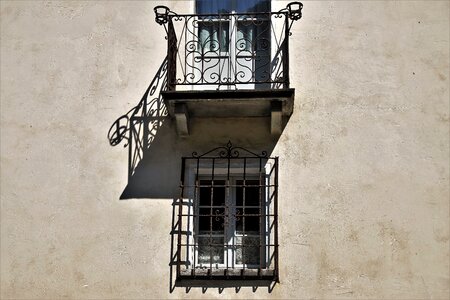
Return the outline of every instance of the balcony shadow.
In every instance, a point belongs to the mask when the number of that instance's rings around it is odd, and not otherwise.
[[[294,2],[278,12],[267,13],[268,19],[263,22],[247,22],[245,33],[234,45],[236,54],[232,61],[238,69],[235,74],[215,74],[209,57],[200,63],[208,63],[206,69],[199,70],[195,64],[187,68],[177,67],[177,53],[185,53],[178,47],[182,44],[191,56],[183,57],[188,61],[204,54],[205,45],[217,40],[212,37],[206,38],[204,44],[194,48],[191,40],[183,42],[182,37],[192,36],[181,33],[177,39],[174,23],[180,25],[182,31],[187,30],[189,22],[195,23],[196,17],[187,15],[183,17],[172,12],[167,7],[159,6],[155,8],[157,23],[164,24],[168,42],[168,54],[138,104],[125,114],[118,118],[109,129],[108,138],[111,146],[122,144],[128,149],[128,182],[119,199],[166,199],[172,202],[172,226],[170,230],[171,239],[169,291],[173,292],[176,287],[186,288],[186,294],[193,288],[201,288],[203,294],[209,289],[218,289],[219,295],[227,288],[234,289],[237,294],[242,287],[251,287],[253,292],[266,287],[270,293],[278,281],[278,253],[273,255],[267,252],[267,265],[271,265],[274,256],[276,268],[271,269],[272,273],[262,271],[266,264],[261,262],[258,267],[243,267],[240,274],[228,272],[228,267],[222,274],[213,274],[212,266],[205,276],[196,276],[195,271],[190,275],[180,271],[180,265],[190,266],[188,257],[183,263],[180,238],[181,234],[188,236],[194,234],[188,227],[183,233],[181,224],[183,215],[181,208],[184,204],[184,194],[180,192],[180,178],[185,175],[180,158],[194,156],[194,153],[208,153],[211,148],[224,145],[230,139],[239,149],[246,148],[251,153],[259,153],[263,151],[270,157],[282,133],[277,135],[271,135],[270,131],[278,133],[284,129],[292,112],[293,94],[286,111],[277,106],[273,107],[273,99],[281,99],[267,92],[278,89],[289,89],[289,64],[288,37],[293,21],[300,19],[302,3]],[[175,122],[170,118],[161,94],[167,90],[174,91],[177,84],[193,85],[198,84],[214,84],[242,89],[249,84],[257,84],[263,89],[261,99],[270,101],[273,126],[271,130],[271,120],[268,114],[255,114],[255,103],[249,102],[250,113],[242,113],[242,104],[232,110],[232,114],[222,118],[211,117],[211,110],[204,106],[205,100],[200,105],[206,113],[183,123],[183,128],[188,127],[189,137],[181,138],[176,133]],[[213,25],[218,17],[200,18],[203,25]],[[263,252],[261,248],[263,243],[268,247],[278,247],[277,237],[274,242],[260,242],[260,258]],[[264,232],[277,232],[277,224],[273,219]],[[184,108],[186,104],[186,95],[183,95],[178,106]],[[276,46],[275,56],[269,56],[271,44]],[[194,101],[199,101],[199,88],[194,93]],[[276,20],[281,21],[280,26],[271,26]],[[252,88],[250,99],[256,100],[253,89]],[[222,53],[218,53],[215,59],[220,62]],[[207,30],[201,30],[200,42]],[[237,24],[238,14],[231,14]],[[254,68],[249,61],[249,55],[253,58]],[[236,94],[230,100],[238,103]],[[259,174],[261,174],[261,160],[259,160]],[[269,186],[259,184],[266,190]],[[239,22],[248,19],[245,15]],[[267,204],[271,201],[272,197],[268,197]],[[192,269],[195,270],[195,257]],[[230,165],[228,155],[228,173]],[[278,171],[278,159],[275,167]],[[275,33],[275,28],[282,30]],[[218,110],[223,110],[223,104]],[[260,219],[264,215],[259,213]],[[246,273],[250,268],[252,272]],[[199,170],[197,162],[197,174]]]
[[[226,141],[231,140],[238,145],[257,151],[263,149],[270,154],[275,146],[279,137],[270,134],[270,118],[195,118],[190,121],[190,136],[186,138],[180,138],[176,133],[175,123],[170,118],[161,95],[161,92],[167,89],[167,59],[165,59],[159,69],[151,83],[138,104],[125,114],[118,118],[109,129],[108,138],[112,147],[121,144],[128,148],[128,183],[119,199],[141,198],[172,199],[178,197],[179,191],[179,181],[181,169],[180,162],[182,156],[189,156],[195,151],[206,151],[214,146],[223,145]]]
[[[191,156],[193,152],[203,153],[218,145],[223,145],[231,139],[235,144],[259,153],[264,150],[270,156],[281,135],[270,135],[270,117],[230,118],[193,118],[189,124],[191,133],[188,137],[182,138],[177,135],[174,121],[170,119],[160,92],[167,90],[167,60],[166,58],[138,104],[125,114],[117,119],[109,129],[108,138],[112,147],[121,144],[128,148],[128,182],[119,199],[166,199],[172,202],[173,209],[172,214],[170,269],[170,282],[169,287],[171,292],[177,287],[185,288],[187,293],[193,288],[202,288],[203,294],[209,289],[217,289],[220,294],[226,288],[234,289],[238,293],[242,287],[251,287],[254,293],[259,288],[267,288],[270,293],[273,289],[275,284],[274,280],[231,280],[227,278],[208,280],[182,281],[174,279],[173,269],[177,262],[176,254],[172,257],[178,229],[175,221],[176,209],[180,193],[181,157]]]
[[[176,172],[179,167],[179,162],[175,157],[179,156],[174,145],[173,132],[175,129],[170,123],[170,118],[162,120],[155,135],[148,148],[143,149],[142,158],[131,171],[133,173],[129,176],[128,183],[119,199],[144,198],[151,198],[164,199],[176,197],[178,190],[179,183]]]
[[[109,129],[108,134],[108,138],[111,146],[115,146],[123,143],[128,149],[128,183],[119,199],[142,198],[162,198],[173,197],[173,192],[177,187],[177,181],[173,181],[170,174],[164,170],[173,170],[174,160],[170,160],[167,151],[170,146],[170,138],[173,137],[170,133],[170,120],[161,96],[161,92],[167,89],[167,58],[165,58],[152,81],[138,104],[125,114],[118,118]]]
[[[129,152],[129,172],[128,183],[119,199],[144,198],[164,199],[171,200],[179,196],[179,189],[181,169],[181,156],[189,156],[195,151],[199,152],[206,151],[216,145],[223,145],[229,140],[236,141],[236,144],[258,151],[264,150],[271,154],[280,136],[270,136],[270,118],[236,118],[226,119],[204,118],[191,120],[191,135],[186,138],[181,138],[177,135],[174,122],[169,117],[165,117],[155,122],[155,130],[147,146],[143,147],[138,145],[146,145],[145,141],[139,140],[132,140]],[[129,131],[136,132],[140,129],[134,127]],[[136,124],[134,126],[146,126]]]

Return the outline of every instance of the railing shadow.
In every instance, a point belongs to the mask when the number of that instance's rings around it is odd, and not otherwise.
[[[109,129],[108,138],[111,146],[123,145],[128,148],[128,182],[119,199],[144,198],[172,199],[177,196],[179,190],[177,178],[180,170],[179,159],[183,153],[189,153],[190,149],[200,149],[230,139],[236,140],[256,148],[263,145],[265,149],[273,149],[279,137],[267,136],[267,120],[243,119],[229,121],[224,119],[212,119],[208,122],[191,120],[192,133],[188,139],[181,139],[176,136],[175,125],[170,119],[160,92],[167,90],[169,66],[166,57],[138,104],[116,120]],[[253,133],[250,137],[238,128],[251,127]]]
[[[133,175],[139,162],[143,159],[145,151],[154,139],[158,130],[161,126],[167,115],[167,110],[162,99],[161,92],[167,89],[167,58],[165,58],[152,81],[150,85],[145,92],[140,102],[126,114],[118,118],[109,129],[108,133],[108,137],[111,146],[116,146],[126,139],[127,143],[123,146],[129,148],[128,180]]]
[[[144,158],[148,156],[150,145],[155,142],[156,134],[162,130],[164,121],[168,118],[168,113],[161,96],[161,92],[167,90],[167,73],[168,63],[167,56],[162,63],[152,81],[142,97],[139,103],[125,114],[121,116],[113,123],[108,132],[108,138],[111,146],[117,146],[124,141],[124,147],[128,147],[128,186],[132,182],[140,165]],[[127,185],[120,199],[139,198],[139,195],[135,195]]]
[[[180,199],[174,198],[172,204],[172,220],[171,224],[173,224],[170,232],[171,240],[171,249],[170,253],[169,270],[169,292],[172,293],[175,289],[174,273],[175,273],[174,269],[176,266],[177,259],[178,253],[174,250],[175,244],[174,240],[177,232],[178,232],[178,222],[175,223],[176,212],[176,208],[178,207]],[[188,292],[187,288],[185,292]]]

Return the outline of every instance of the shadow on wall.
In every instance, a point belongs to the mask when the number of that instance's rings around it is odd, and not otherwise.
[[[125,141],[124,147],[128,147],[128,183],[119,199],[143,198],[164,199],[172,200],[178,197],[181,171],[181,156],[190,156],[195,151],[199,152],[206,151],[214,147],[224,145],[230,140],[235,144],[259,152],[265,150],[269,155],[275,146],[279,137],[270,134],[270,118],[198,118],[190,120],[190,136],[182,138],[177,135],[174,123],[169,117],[160,92],[167,89],[167,57],[163,62],[154,78],[144,94],[140,102],[126,114],[118,118],[109,129],[108,136],[111,146],[115,146]]]
[[[166,136],[161,133],[166,130],[164,124],[167,118],[167,111],[163,103],[161,92],[167,89],[167,58],[165,58],[148,88],[145,92],[140,102],[126,114],[118,118],[109,129],[108,136],[111,146],[115,146],[126,140],[124,147],[128,147],[129,156],[128,161],[128,184],[119,199],[140,198],[161,198],[168,193],[160,193],[168,188],[159,184],[171,182],[160,172],[157,172],[158,168],[150,167],[154,162],[149,158],[160,157],[165,158],[165,155],[159,155],[149,150],[164,149],[163,141],[157,136]],[[148,191],[152,191],[156,192],[150,197]],[[160,185],[150,186],[155,183]],[[155,146],[150,148],[150,144]]]
[[[167,57],[161,65],[151,83],[138,104],[124,115],[118,118],[109,129],[108,136],[111,146],[115,146],[124,143],[124,147],[128,147],[128,183],[119,199],[143,198],[148,199],[168,199],[172,205],[171,251],[170,264],[170,293],[174,290],[175,286],[185,287],[187,294],[192,287],[201,287],[204,294],[208,288],[218,288],[220,294],[226,288],[234,288],[237,294],[243,286],[252,287],[254,292],[260,287],[267,287],[270,293],[273,289],[275,282],[271,280],[262,281],[242,280],[212,280],[197,281],[193,283],[177,284],[173,277],[173,269],[177,262],[177,254],[174,248],[176,241],[176,233],[180,233],[175,217],[180,198],[180,181],[182,169],[181,157],[191,157],[194,152],[204,153],[212,148],[225,145],[231,140],[233,144],[260,153],[264,150],[270,156],[280,136],[270,135],[270,117],[244,118],[193,118],[190,123],[190,136],[182,138],[177,135],[174,122],[169,116],[160,92],[167,90]]]

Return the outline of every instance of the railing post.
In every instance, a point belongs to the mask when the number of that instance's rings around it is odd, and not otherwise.
[[[285,17],[285,28],[283,46],[283,57],[282,55],[283,63],[283,88],[289,88],[289,36],[290,29],[289,23],[289,19],[287,13],[284,13]]]
[[[167,35],[168,39],[168,51],[167,56],[168,60],[167,79],[168,79],[167,83],[168,91],[171,91],[175,90],[176,78],[176,70],[177,44],[177,40],[171,16],[170,18],[169,16],[168,27]]]
[[[275,244],[275,274],[276,282],[278,283],[280,282],[279,275],[279,253],[278,232],[278,176],[279,158],[275,156],[275,176],[274,183],[275,187],[274,210],[274,222],[275,222],[274,226],[275,230],[274,234]]]
[[[178,216],[177,247],[177,257],[176,276],[176,280],[180,280],[181,270],[181,245],[182,241],[181,237],[182,233],[182,209],[184,193],[185,184],[184,179],[185,181],[185,167],[186,161],[185,157],[182,157],[182,165],[181,172],[180,185],[181,189],[179,201],[178,206]]]

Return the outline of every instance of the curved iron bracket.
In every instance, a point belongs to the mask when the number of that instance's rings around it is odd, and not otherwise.
[[[292,32],[290,31],[294,21],[296,21],[302,18],[302,12],[303,4],[300,2],[291,2],[287,4],[286,8],[281,9],[279,12],[287,12],[287,15],[290,20],[291,18],[291,22],[289,25],[289,36],[291,36]]]

